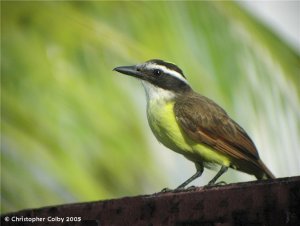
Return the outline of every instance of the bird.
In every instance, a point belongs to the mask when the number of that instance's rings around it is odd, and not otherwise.
[[[193,162],[196,168],[196,173],[190,177],[176,188],[175,190],[185,189],[186,186],[194,180],[202,175],[204,168],[213,169],[220,165],[220,169],[217,173],[209,182],[206,186],[218,185],[217,180],[230,168],[255,176],[258,180],[263,179],[273,179],[275,177],[260,158],[256,147],[254,143],[243,128],[239,124],[229,117],[225,110],[212,100],[194,91],[188,82],[182,70],[175,64],[158,59],[153,59],[142,63],[130,66],[120,66],[112,69],[117,72],[134,77],[140,80],[145,90],[147,102],[147,115],[148,123],[153,133],[159,142],[168,148],[182,155],[187,159]]]

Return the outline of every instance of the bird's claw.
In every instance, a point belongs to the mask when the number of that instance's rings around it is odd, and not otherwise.
[[[228,184],[224,181],[221,181],[215,184],[217,186],[226,185]]]
[[[170,192],[174,190],[167,188],[165,188],[160,191],[163,193]]]
[[[228,184],[224,181],[221,181],[216,183],[214,182],[210,182],[206,185],[204,187],[206,188],[216,186],[222,186]]]
[[[197,187],[193,185],[189,187],[184,190],[191,191],[192,191],[196,189]]]

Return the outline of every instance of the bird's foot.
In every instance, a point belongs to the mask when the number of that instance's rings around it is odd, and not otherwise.
[[[215,186],[222,186],[228,184],[224,181],[221,181],[216,183],[211,181],[212,182],[209,182],[206,186],[205,184],[204,188],[207,188]]]
[[[185,189],[187,191],[192,191],[196,189],[197,187],[193,185],[194,186],[191,186]]]
[[[172,192],[173,190],[169,188],[165,188],[160,191],[163,193]],[[175,190],[176,190],[176,189],[175,188]]]
[[[177,187],[177,188],[172,191],[175,192],[180,192],[186,190],[186,188],[184,187]]]
[[[196,186],[191,186],[187,188],[183,187],[179,187],[173,190],[173,192],[177,192],[188,191],[192,191],[196,189]]]
[[[215,184],[217,186],[221,186],[226,185],[228,184],[224,181],[221,181]]]

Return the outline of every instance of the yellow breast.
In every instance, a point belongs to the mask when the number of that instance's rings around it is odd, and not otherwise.
[[[162,104],[151,102],[148,105],[147,111],[148,121],[153,133],[159,141],[167,147],[173,150],[182,154],[193,151],[187,143],[183,134],[176,120],[175,115],[173,110],[174,102],[170,102]]]
[[[147,107],[147,113],[148,121],[152,131],[158,140],[167,147],[176,152],[182,154],[187,158],[194,162],[206,162],[217,163],[225,165],[229,165],[230,163],[228,157],[214,150],[196,142],[192,140],[186,135],[177,122],[173,108],[174,108],[174,101],[166,102],[149,101]]]

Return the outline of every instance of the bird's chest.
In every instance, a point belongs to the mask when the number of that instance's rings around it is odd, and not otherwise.
[[[173,110],[174,106],[174,101],[166,102],[167,103],[156,101],[149,101],[147,105],[147,113],[148,121],[152,131],[158,140],[167,147],[175,151],[180,153],[186,151],[190,148],[186,143],[181,130],[178,124]]]

